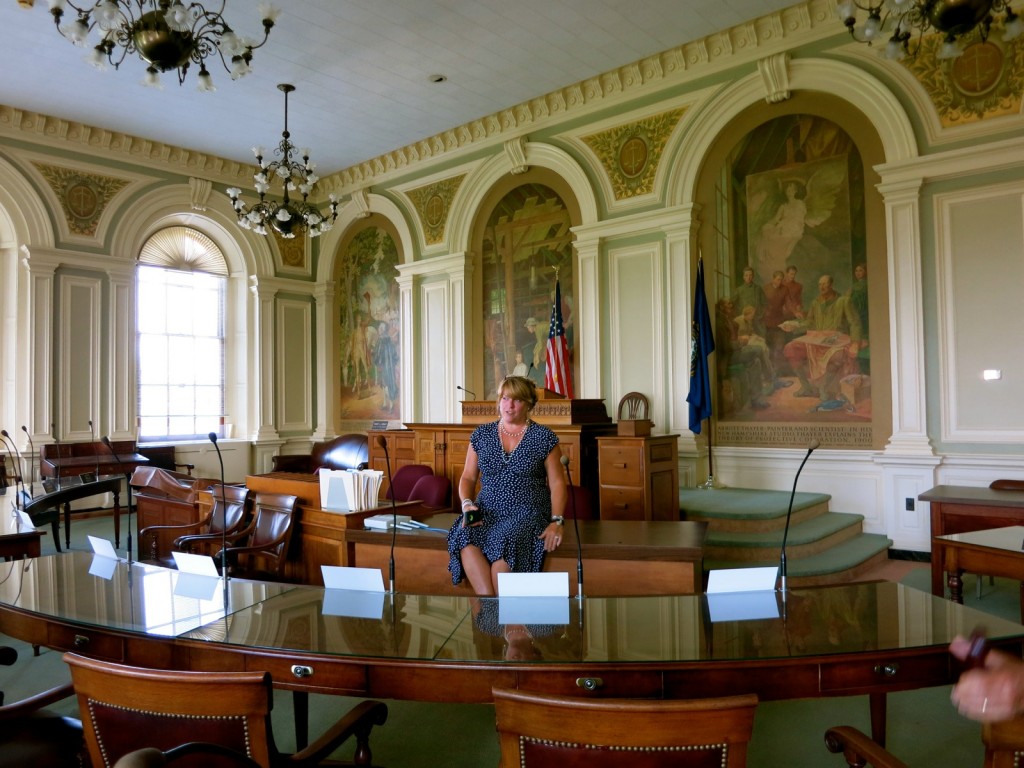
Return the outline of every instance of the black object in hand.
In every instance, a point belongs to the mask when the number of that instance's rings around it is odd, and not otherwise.
[[[482,521],[482,513],[480,509],[467,509],[469,508],[463,510],[462,514],[463,520],[463,526],[466,527]]]
[[[965,669],[979,668],[984,666],[985,658],[991,648],[984,630],[980,629],[974,629],[969,638],[970,645],[967,655],[964,660],[964,665]]]

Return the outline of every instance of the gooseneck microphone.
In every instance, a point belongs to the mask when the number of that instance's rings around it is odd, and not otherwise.
[[[395,594],[395,559],[394,554],[397,530],[397,512],[395,496],[395,490],[393,484],[389,454],[386,440],[382,435],[378,435],[376,439],[377,444],[384,452],[389,484],[393,517],[392,526],[392,537],[389,561],[389,590],[392,595]]]
[[[578,525],[578,518],[576,506],[575,496],[571,490],[572,482],[569,470],[569,466],[570,460],[568,456],[562,454],[561,461],[566,475],[567,487],[567,492],[569,496],[572,509],[573,522],[577,546],[577,570],[578,592],[577,596],[578,600],[582,601],[584,597],[583,564],[582,549]]]
[[[227,550],[226,534],[227,522],[227,510],[225,480],[225,473],[222,455],[218,443],[218,437],[216,433],[211,431],[208,436],[216,451],[218,457],[220,469],[221,489],[222,520],[221,524],[222,530],[221,571],[224,582],[224,595],[225,607],[227,606],[228,596],[228,573]]]
[[[21,475],[21,470],[8,441],[8,434],[5,428],[0,433],[3,437],[3,443],[10,459],[14,475],[15,491],[15,507],[20,508],[23,499],[23,481]],[[19,491],[19,485],[22,487]]]
[[[803,469],[812,452],[820,446],[820,441],[814,440],[809,445],[806,453],[797,471],[795,476],[788,507],[783,537],[781,546],[779,571],[780,573],[780,587],[783,594],[787,592],[787,569],[786,548],[793,506],[798,480]]]
[[[476,395],[475,393],[467,389],[460,385],[456,385],[456,389],[465,393],[471,396],[475,399]]]
[[[30,449],[30,457],[36,456],[33,442],[30,434],[27,429],[27,427],[23,425],[21,428],[26,435]],[[34,486],[35,478],[35,461],[34,459],[30,461],[30,478],[29,485],[30,489]],[[40,474],[41,476],[41,469]]]
[[[60,443],[55,423],[51,423],[51,433],[54,439],[56,455],[56,483],[58,492],[61,488],[62,462],[61,456]]]
[[[127,519],[126,547],[128,564],[131,565],[133,561],[132,536],[131,529],[132,497],[132,490],[129,473],[125,469],[123,464],[107,436],[102,436],[101,441],[110,451],[122,472],[124,473],[126,481],[128,506]]]
[[[96,464],[95,473],[98,480],[100,473],[100,459],[99,454],[100,453],[96,452]],[[88,424],[90,431],[90,439],[95,441],[95,434],[92,419],[88,420]]]

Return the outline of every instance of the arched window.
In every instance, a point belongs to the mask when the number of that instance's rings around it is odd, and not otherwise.
[[[211,432],[221,435],[224,407],[226,262],[220,250],[212,240],[201,232],[184,226],[175,226],[158,231],[145,243],[139,256],[137,276],[137,339],[139,442],[204,438]]]

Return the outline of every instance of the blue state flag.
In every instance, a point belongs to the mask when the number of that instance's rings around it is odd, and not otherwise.
[[[698,262],[691,329],[691,345],[689,391],[686,399],[689,404],[689,429],[696,434],[701,434],[702,421],[712,416],[712,401],[708,357],[715,348],[709,311],[705,294],[703,262],[700,258]]]

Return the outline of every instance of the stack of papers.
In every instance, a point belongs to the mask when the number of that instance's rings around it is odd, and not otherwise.
[[[364,520],[365,527],[375,529],[388,530],[397,523],[398,527],[402,528],[411,522],[411,517],[407,515],[380,514],[369,517]]]
[[[321,508],[327,511],[344,513],[361,511],[376,508],[379,504],[378,498],[383,475],[382,471],[369,469],[361,470],[332,470],[323,468],[319,470],[321,501]]]

